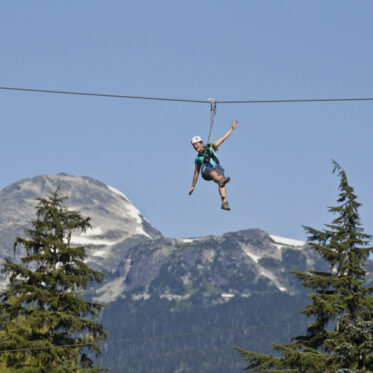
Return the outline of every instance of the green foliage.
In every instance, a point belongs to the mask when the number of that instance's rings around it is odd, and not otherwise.
[[[337,330],[331,334],[329,338],[324,342],[328,349],[344,369],[344,371],[351,369],[355,372],[366,372],[368,367],[372,370],[373,362],[373,320],[364,320],[360,318],[353,320],[347,314],[338,319]]]
[[[73,247],[70,243],[72,232],[77,230],[85,232],[90,227],[89,218],[82,218],[79,212],[68,209],[64,204],[65,199],[58,188],[46,197],[37,200],[36,217],[30,228],[25,230],[26,238],[17,237],[14,244],[14,251],[19,244],[24,247],[26,253],[18,264],[6,258],[2,271],[10,280],[9,286],[0,294],[2,317],[1,321],[0,342],[2,349],[8,351],[1,354],[1,363],[12,372],[38,373],[51,372],[102,372],[103,369],[94,367],[91,355],[100,353],[98,342],[105,339],[106,335],[101,324],[95,321],[103,309],[103,304],[84,301],[82,297],[83,292],[92,281],[102,282],[103,274],[92,269],[84,262],[87,247]]]
[[[372,326],[371,321],[373,310],[372,288],[366,286],[366,276],[367,272],[364,266],[373,248],[368,246],[371,239],[370,235],[365,234],[361,225],[358,209],[361,205],[348,182],[345,172],[337,163],[333,161],[333,172],[337,172],[340,180],[339,187],[340,191],[336,207],[330,207],[329,211],[336,216],[331,224],[327,224],[325,229],[321,231],[310,227],[304,227],[308,235],[308,245],[320,255],[329,266],[329,271],[319,272],[311,269],[306,272],[292,271],[304,287],[312,289],[313,293],[309,294],[311,303],[305,306],[302,313],[313,320],[307,329],[306,335],[302,335],[295,338],[287,345],[274,345],[275,349],[281,353],[282,357],[253,353],[242,349],[237,349],[248,362],[247,369],[257,372],[289,372],[293,371],[322,373],[326,372],[347,371],[351,369],[357,372],[373,370],[372,347]]]

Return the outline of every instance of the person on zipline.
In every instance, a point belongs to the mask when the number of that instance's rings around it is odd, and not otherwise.
[[[220,138],[211,144],[204,145],[201,136],[194,136],[191,141],[194,148],[198,153],[195,159],[195,170],[194,170],[192,186],[189,192],[190,196],[193,192],[197,182],[200,170],[203,179],[207,181],[213,180],[219,187],[219,191],[222,201],[221,208],[225,210],[231,210],[227,201],[225,184],[230,181],[230,177],[225,177],[223,168],[221,166],[215,152],[219,147],[231,134],[238,124],[236,119],[232,124],[231,128]]]

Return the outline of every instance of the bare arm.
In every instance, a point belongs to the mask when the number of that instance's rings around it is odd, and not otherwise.
[[[201,166],[199,163],[195,163],[195,169],[193,175],[193,179],[192,186],[189,192],[189,194],[190,196],[193,192],[198,179],[199,173]]]
[[[215,142],[216,146],[219,147],[231,134],[236,127],[238,123],[238,120],[235,120],[232,124],[231,128],[220,138]]]

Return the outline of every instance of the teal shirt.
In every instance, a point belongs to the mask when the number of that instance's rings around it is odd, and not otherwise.
[[[202,155],[197,155],[195,158],[195,163],[201,164],[202,166],[206,165],[204,163],[204,156]],[[217,165],[215,161],[211,158],[210,157],[209,163],[214,167],[218,166]],[[212,147],[210,150],[216,157],[216,153],[214,149]],[[216,145],[214,142],[213,145]]]

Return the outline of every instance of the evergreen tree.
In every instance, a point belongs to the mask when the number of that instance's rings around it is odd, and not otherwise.
[[[1,350],[6,351],[0,354],[2,364],[12,372],[48,373],[53,372],[102,372],[103,369],[95,367],[90,355],[100,353],[99,342],[105,339],[106,335],[100,323],[95,321],[103,308],[102,304],[85,301],[82,296],[89,283],[93,281],[101,282],[104,274],[90,268],[84,261],[87,247],[82,246],[76,247],[71,245],[71,235],[76,230],[84,232],[91,227],[89,218],[83,218],[78,211],[72,211],[63,204],[67,197],[62,196],[58,188],[46,197],[37,199],[36,212],[36,219],[32,221],[31,228],[25,230],[26,238],[16,238],[14,245],[14,253],[18,245],[22,245],[26,253],[17,264],[6,258],[2,271],[10,279],[10,284],[0,295],[2,301],[1,308],[2,315],[0,337]]]
[[[289,344],[273,346],[278,351],[284,356],[280,357],[269,356],[246,351],[242,349],[237,349],[249,363],[247,368],[257,372],[308,372],[312,373],[335,372],[342,368],[349,369],[355,369],[362,367],[373,370],[371,355],[372,350],[370,341],[361,351],[358,346],[360,337],[356,337],[352,343],[349,353],[342,353],[344,344],[351,337],[353,328],[359,328],[365,332],[371,329],[371,325],[363,323],[371,321],[373,310],[373,288],[365,287],[366,273],[364,266],[373,248],[369,246],[371,236],[364,233],[358,212],[360,205],[353,189],[349,184],[344,170],[333,160],[333,173],[337,172],[340,180],[339,187],[340,192],[337,207],[330,207],[329,211],[336,216],[331,224],[327,224],[325,229],[321,231],[310,227],[304,227],[308,235],[308,246],[317,251],[329,265],[329,272],[318,272],[312,269],[306,272],[292,271],[305,287],[312,289],[313,293],[308,295],[311,300],[310,304],[305,306],[302,312],[313,320],[307,329],[306,335],[296,337]],[[372,332],[366,339],[372,338]]]
[[[342,368],[341,371],[345,372],[352,371],[355,373],[372,371],[373,363],[373,320],[364,320],[361,318],[353,320],[349,317],[349,314],[346,314],[338,319],[338,330],[331,334],[325,343],[332,355]]]

